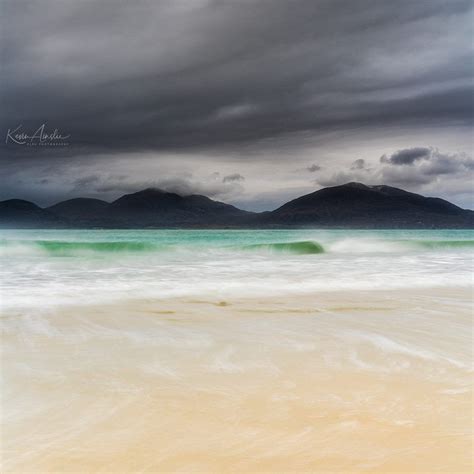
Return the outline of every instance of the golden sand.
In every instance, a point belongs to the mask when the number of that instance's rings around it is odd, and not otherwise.
[[[444,290],[428,291],[333,293],[263,300],[211,301],[204,300],[132,301],[118,305],[85,306],[35,314],[3,314],[2,370],[5,382],[2,392],[2,473],[81,472],[85,473],[178,472],[472,472],[472,294],[466,290]]]

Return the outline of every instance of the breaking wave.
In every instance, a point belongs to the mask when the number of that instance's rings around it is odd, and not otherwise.
[[[89,252],[108,253],[134,253],[164,250],[164,246],[149,242],[133,241],[102,241],[104,242],[72,241],[38,240],[23,241],[19,240],[15,241],[4,240],[0,242],[0,247],[4,253],[31,253],[36,251],[45,252],[49,254],[58,256],[73,255],[77,253]]]
[[[324,247],[319,243],[315,241],[299,241],[295,242],[273,243],[255,244],[244,246],[243,249],[248,250],[266,250],[270,251],[298,254],[320,254],[325,252]]]
[[[259,251],[267,253],[277,253],[299,255],[313,255],[329,253],[334,254],[361,254],[377,253],[394,254],[410,252],[443,251],[468,251],[474,248],[474,240],[432,240],[410,239],[377,239],[343,238],[322,243],[312,240],[281,242],[250,243],[238,245],[229,245],[224,243],[213,245],[205,241],[190,245],[184,242],[159,242],[147,240],[138,240],[84,241],[50,240],[0,240],[0,254],[5,255],[39,254],[54,256],[71,256],[87,254],[105,255],[122,254],[142,254],[160,252],[173,252],[178,250],[199,251],[218,249],[225,252],[246,251]]]
[[[474,240],[415,240],[410,242],[421,248],[432,249],[447,249],[474,248]]]

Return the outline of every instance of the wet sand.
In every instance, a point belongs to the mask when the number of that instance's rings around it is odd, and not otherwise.
[[[333,292],[307,296],[285,296],[263,299],[189,299],[128,301],[112,305],[87,305],[27,313],[11,312],[3,315],[2,371],[4,380],[2,392],[2,473],[103,472],[472,472],[472,293],[465,289],[426,289],[409,291]]]

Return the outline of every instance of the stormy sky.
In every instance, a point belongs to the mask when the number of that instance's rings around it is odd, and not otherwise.
[[[469,0],[120,0],[0,0],[1,88],[0,129],[2,133],[0,199],[25,198],[44,206],[70,197],[85,196],[111,200],[125,193],[153,186],[184,194],[199,193],[252,210],[272,209],[292,198],[322,188],[354,180],[369,184],[386,184],[447,199],[472,209],[474,161],[471,135],[473,116],[473,3]],[[50,136],[39,140],[38,130]]]

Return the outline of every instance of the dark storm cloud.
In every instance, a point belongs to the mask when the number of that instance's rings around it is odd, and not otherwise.
[[[472,182],[473,178],[472,167],[473,159],[465,154],[450,154],[441,152],[434,148],[413,148],[410,150],[420,150],[425,150],[423,155],[412,154],[412,161],[408,160],[401,165],[395,161],[389,160],[387,165],[381,168],[380,173],[381,179],[385,182],[392,183],[401,187],[419,184],[425,185],[431,183],[440,182],[440,178],[446,179],[450,177],[463,181]],[[390,157],[402,156],[409,150],[400,150]],[[420,157],[413,160],[414,155]]]
[[[222,182],[224,183],[231,182],[244,181],[245,179],[245,177],[239,173],[232,173],[234,174],[227,175],[223,177]]]
[[[419,189],[431,185],[436,192],[436,187],[443,183],[457,183],[454,188],[460,186],[472,192],[474,177],[474,160],[469,156],[463,153],[455,154],[444,153],[433,147],[417,147],[399,150],[388,157],[384,154],[375,167],[368,167],[365,159],[359,159],[353,162],[349,169],[340,171],[320,177],[317,182],[324,186],[333,186],[343,184],[349,181],[358,181],[368,184],[386,184],[407,189]]]
[[[466,0],[235,0],[226,2],[219,0],[41,0],[4,0],[0,3],[1,93],[0,122],[0,198],[21,197],[44,203],[78,195],[111,198],[152,185],[183,193],[199,193],[221,198],[245,199],[237,193],[261,197],[251,205],[259,210],[311,190],[316,178],[320,184],[369,179],[401,185],[440,186],[439,178],[445,178],[455,192],[468,187],[472,160],[458,154],[441,156],[430,148],[429,159],[417,158],[404,149],[386,157],[387,163],[372,163],[386,150],[402,149],[416,142],[444,146],[443,140],[431,142],[430,133],[464,130],[472,124],[472,1]],[[30,134],[44,123],[46,128],[71,136],[67,147],[32,147],[5,143],[6,130],[20,126]],[[339,154],[340,147],[355,134],[359,137],[357,148]],[[381,139],[384,145],[370,155],[370,135]],[[457,149],[458,141],[451,139],[447,149]],[[418,138],[421,129],[431,131],[424,139]],[[231,178],[237,169],[246,179]]]
[[[414,148],[403,149],[394,153],[389,157],[383,155],[380,159],[380,163],[389,163],[395,165],[410,165],[419,160],[429,158],[431,151],[429,148],[421,147],[416,147]]]
[[[393,165],[396,167],[404,167],[403,169],[407,170],[407,174],[414,173],[418,170],[423,174],[429,176],[435,176],[451,174],[470,171],[474,169],[474,160],[465,154],[450,154],[441,152],[437,149],[432,147],[417,147],[413,148],[398,150],[389,157],[383,155],[379,161],[383,164]],[[390,166],[383,168],[390,169]],[[416,163],[418,165],[413,167]]]
[[[298,132],[396,125],[402,121],[414,127],[428,123],[469,122],[472,116],[469,52],[471,0],[400,0],[396,2],[373,0],[312,0],[170,1],[55,1],[3,0],[2,5],[2,95],[1,124],[4,131],[21,123],[26,130],[44,123],[72,136],[68,149],[35,149],[35,156],[86,157],[89,153],[187,149],[236,148],[241,143]],[[12,157],[30,156],[33,150],[11,145],[6,150]]]
[[[183,195],[199,194],[214,198],[224,199],[232,196],[241,189],[239,182],[246,179],[238,173],[221,178],[220,174],[216,172],[202,179],[197,179],[191,175],[185,175],[170,177],[139,179],[130,179],[126,176],[120,175],[111,175],[99,177],[95,176],[87,176],[74,181],[75,189],[85,194],[92,195],[116,196],[126,193],[131,193],[148,188],[154,188]]]
[[[320,166],[316,164],[312,164],[306,168],[309,172],[313,173],[322,169],[321,166]]]

